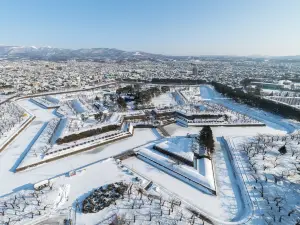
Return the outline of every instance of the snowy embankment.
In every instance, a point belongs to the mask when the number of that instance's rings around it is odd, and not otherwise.
[[[163,113],[173,113],[176,118],[186,125],[194,126],[209,125],[209,124],[216,125],[229,125],[234,126],[232,125],[241,126],[239,125],[246,126],[264,126],[264,123],[247,116],[231,110],[223,106],[218,104],[205,102],[201,102],[201,105],[184,105],[176,106],[168,109],[158,110],[160,109],[155,109],[156,114]],[[202,110],[199,108],[202,107]]]
[[[182,165],[176,165],[176,163],[170,159],[167,158],[160,154],[155,153],[155,152],[145,148],[143,148],[138,150],[137,154],[139,158],[170,174],[170,175],[174,176],[187,183],[208,193],[212,193],[215,194],[215,189],[214,180],[208,179],[208,178],[201,175],[194,169],[188,166]]]
[[[46,154],[46,155],[53,154],[53,152],[66,150],[74,147],[79,146],[90,143],[91,144],[95,144],[99,142],[104,142],[102,141],[113,139],[111,138],[119,137],[129,132],[122,130],[112,130],[114,131],[110,131],[89,137],[75,141],[70,142],[57,145],[57,144],[52,147]]]
[[[80,97],[79,96],[79,100],[82,106],[86,109],[88,114],[90,115],[95,114],[99,111],[94,108],[96,107],[93,107],[93,103],[91,101],[87,102],[84,98]]]
[[[60,100],[53,98],[55,97],[47,96],[44,96],[40,97],[32,98],[29,100],[44,108],[58,108],[60,106],[59,101]]]
[[[170,153],[177,155],[186,159],[192,162],[193,162],[193,155],[192,149],[184,148],[183,148],[177,143],[172,143],[170,138],[167,140],[162,142],[155,145],[155,147],[161,148],[162,149]],[[173,140],[174,142],[176,141],[174,140]]]
[[[65,144],[61,146],[55,145],[53,148],[49,149],[47,153],[45,153],[43,158],[37,157],[27,157],[24,161],[21,166],[18,167],[17,171],[21,171],[26,169],[32,167],[45,163],[46,163],[75,154],[86,151],[91,150],[99,146],[103,145],[123,139],[127,138],[132,136],[132,133],[128,132],[119,131],[117,132],[112,132],[109,134],[103,135],[100,137],[96,138],[94,137],[84,141],[80,142]]]
[[[84,113],[88,110],[84,107],[85,106],[81,104],[80,100],[76,99],[72,100],[71,101],[71,105],[76,112],[77,113],[82,114],[80,113]]]
[[[44,156],[51,147],[50,141],[54,131],[56,128],[60,120],[59,118],[54,118],[49,121],[49,122],[44,124],[44,125],[40,130],[32,141],[27,147],[24,152],[21,156],[19,160],[19,164],[16,168],[17,170],[17,167],[22,167],[26,165],[30,164],[39,160]]]
[[[272,96],[268,97],[264,97],[275,102],[291,106],[297,108],[299,108],[300,104],[300,97],[287,97],[275,96]]]
[[[32,147],[31,151],[36,153],[40,153],[44,154],[47,153],[48,148],[52,147],[50,142],[52,137],[55,130],[59,124],[60,120],[59,118],[52,118],[48,123],[46,127],[41,134]]]
[[[183,105],[186,104],[187,101],[186,100],[182,94],[181,95],[180,91],[176,90],[177,91],[173,92],[173,95],[176,101],[179,105]]]
[[[143,110],[134,110],[134,111],[118,112],[118,114],[126,117],[137,116],[143,116],[145,115],[145,111]]]
[[[76,117],[76,112],[72,106],[71,105],[70,101],[64,101],[66,102],[61,102],[61,103],[60,107],[56,110],[56,114],[57,113],[63,117],[77,118]]]
[[[55,144],[57,140],[62,134],[66,126],[67,122],[67,118],[61,118],[56,126],[56,127],[53,132],[50,140],[50,144],[53,145]]]
[[[45,158],[53,157],[56,155],[60,155],[69,153],[73,151],[75,151],[86,148],[87,147],[91,147],[100,145],[112,142],[112,141],[116,141],[123,138],[130,137],[132,134],[128,132],[120,131],[113,131],[108,133],[107,133],[82,140],[83,141],[78,141],[71,143],[68,144],[64,144],[60,146],[55,146],[50,152],[45,155]]]
[[[219,177],[217,181],[225,184],[220,186],[221,198],[225,199],[225,204],[230,204],[230,199],[226,200],[229,196],[234,196],[235,200],[234,207],[229,208],[232,210],[235,215],[234,220],[236,222],[244,223],[248,221],[252,218],[253,214],[253,205],[250,198],[249,194],[245,186],[243,175],[240,170],[237,160],[233,156],[229,147],[226,140],[222,137],[218,137],[217,140],[219,141],[224,160],[226,166],[228,179],[230,182],[227,183],[224,177]],[[220,169],[217,167],[220,165],[216,165],[216,170],[219,170],[218,172],[221,173]],[[218,155],[214,157],[219,157]],[[231,184],[231,186],[227,185]]]

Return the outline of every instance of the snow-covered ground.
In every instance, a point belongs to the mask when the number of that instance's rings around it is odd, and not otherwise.
[[[152,98],[151,103],[156,107],[160,107],[158,108],[162,107],[169,106],[167,107],[177,105],[177,103],[170,92],[167,93],[164,93],[156,97]]]
[[[137,173],[143,175],[142,182],[152,180],[158,189],[152,188],[153,190],[164,189],[164,195],[176,196],[198,209],[205,215],[213,216],[217,219],[227,221],[238,224],[248,218],[251,213],[251,206],[247,199],[248,193],[254,206],[254,216],[248,224],[261,224],[265,217],[269,224],[276,223],[289,224],[295,223],[299,209],[299,191],[297,174],[298,168],[296,153],[292,155],[293,149],[298,150],[298,140],[292,145],[287,144],[288,154],[278,156],[278,146],[283,146],[288,140],[274,141],[276,146],[270,145],[265,141],[268,149],[265,155],[266,160],[261,160],[261,153],[255,155],[250,161],[240,149],[240,143],[245,143],[257,134],[284,135],[293,131],[300,126],[293,121],[286,120],[278,116],[245,106],[224,98],[208,86],[200,86],[201,98],[210,100],[198,100],[204,108],[198,111],[227,112],[232,121],[247,120],[248,116],[268,125],[264,127],[212,127],[213,134],[216,138],[215,144],[216,148],[212,158],[215,174],[217,196],[205,193],[178,179],[149,164],[134,157],[126,159],[122,162]],[[39,181],[52,178],[57,191],[46,202],[55,202],[55,196],[60,192],[61,204],[53,203],[61,206],[48,221],[57,219],[68,218],[76,219],[77,224],[97,224],[114,210],[106,210],[93,214],[82,214],[73,210],[76,199],[81,200],[89,194],[92,189],[114,182],[124,180],[131,182],[134,177],[138,175],[119,168],[112,159],[103,162],[104,159],[143,145],[148,152],[154,145],[167,141],[173,146],[169,150],[174,151],[181,156],[192,159],[190,138],[186,138],[186,134],[198,134],[202,127],[183,127],[177,124],[171,124],[164,127],[171,137],[164,138],[154,129],[135,129],[133,136],[116,142],[49,163],[42,164],[19,173],[13,173],[18,165],[22,162],[26,162],[26,156],[32,155],[29,150],[36,149],[35,153],[47,143],[51,145],[55,143],[49,140],[51,132],[46,130],[50,122],[59,120],[55,111],[43,108],[25,99],[17,102],[36,118],[0,155],[0,181],[4,180],[0,185],[0,202],[5,198],[13,200],[14,195],[31,191],[33,184]],[[68,113],[73,110],[71,104],[66,104],[61,108],[67,112],[68,119],[64,118],[65,122],[54,135],[56,140],[71,123],[76,124],[82,129],[88,129],[89,125],[99,125],[95,119],[90,116],[84,123],[74,111],[69,115]],[[61,102],[77,99],[85,110],[92,112],[91,103],[97,94],[89,91],[90,95],[68,94],[53,96]],[[164,94],[153,100],[160,106],[175,101],[172,96]],[[274,174],[280,174],[286,170],[295,172],[292,177],[288,174],[284,174],[286,181],[281,181],[275,184]],[[256,165],[262,182],[256,182],[255,177],[250,175],[251,163]],[[108,123],[115,123],[122,114],[115,113],[107,118]],[[64,176],[65,172],[77,170],[76,176],[68,177]],[[262,189],[260,183],[264,186],[267,199],[260,197]],[[229,147],[218,137],[227,136]],[[187,93],[186,100],[200,90],[195,88],[189,97]],[[241,181],[240,177],[245,178],[246,187]],[[184,110],[187,105],[175,106]],[[236,159],[232,162],[231,151]],[[285,198],[278,198],[284,193]],[[128,216],[134,215],[129,211]],[[267,173],[267,178],[262,174]],[[180,99],[183,105],[182,95]]]
[[[32,101],[37,104],[46,108],[57,107],[59,107],[59,100],[53,97],[49,96],[44,96],[40,97],[36,97],[31,99],[31,101]]]
[[[300,149],[298,143],[299,135],[295,135],[292,141],[289,137],[276,135],[272,136],[259,135],[255,137],[234,137],[226,138],[228,144],[227,148],[230,150],[242,176],[246,187],[254,207],[253,217],[249,224],[296,224],[300,216],[300,188],[299,163],[296,158],[300,157]],[[286,145],[287,153],[279,153],[280,147]]]
[[[266,112],[259,109],[253,108],[246,105],[237,103],[232,100],[228,99],[225,99],[222,95],[217,92],[211,87],[206,85],[203,85],[200,87],[201,91],[201,95],[202,97],[211,101],[219,104],[231,109],[232,110],[249,116],[250,117],[262,122],[271,127],[275,129],[285,131],[290,133],[296,130],[296,129],[300,129],[300,125],[292,122],[279,116],[272,113]]]
[[[194,155],[192,151],[193,139],[189,138],[183,138],[185,137],[180,138],[174,137],[170,137],[160,143],[156,144],[156,146],[170,152],[180,156],[189,160],[189,161],[193,161],[193,155]]]
[[[0,203],[4,216],[0,216],[0,224],[5,224],[8,220],[13,224],[19,225],[28,224],[48,224],[54,221],[57,223],[66,219],[70,219],[73,224],[102,224],[102,221],[108,221],[116,214],[129,221],[135,219],[136,224],[152,224],[158,220],[167,224],[178,220],[178,224],[183,225],[193,220],[197,224],[203,224],[202,218],[192,218],[192,212],[187,207],[197,212],[197,209],[187,205],[171,193],[161,188],[155,184],[150,185],[147,190],[139,191],[149,185],[149,180],[143,176],[139,175],[110,158],[101,162],[71,171],[73,176],[63,175],[50,179],[50,185],[39,191],[35,191],[31,189],[17,191],[1,198]],[[92,193],[95,189],[116,182],[120,182],[127,183],[131,188],[124,195],[124,199],[120,198],[112,205],[96,213],[82,213],[82,203],[85,198]],[[206,224],[211,224],[207,221]]]
[[[215,153],[213,156],[213,162],[215,171],[215,175],[217,190],[217,194],[218,196],[224,211],[226,211],[227,219],[230,219],[234,221],[237,221],[243,217],[244,211],[245,206],[239,189],[237,185],[237,181],[231,164],[228,157],[227,153],[224,148],[222,148],[219,142],[216,142],[216,147]]]
[[[190,87],[183,90],[181,90],[181,93],[185,98],[186,99],[191,103],[194,103],[195,104],[202,100],[200,93],[200,88],[198,87],[191,87],[193,86]]]
[[[36,117],[23,132],[20,133],[12,143],[8,146],[6,148],[0,155],[0,177],[2,177],[2,173],[6,173],[11,170],[14,171],[19,164],[24,158],[32,145],[39,136],[39,134],[44,128],[45,124],[49,122],[51,119],[56,118],[51,112],[50,110],[46,110],[36,105],[28,100],[22,100],[17,103],[21,106],[25,108],[31,113],[36,116]]]
[[[182,221],[187,221],[191,215],[186,208],[185,204],[175,206],[169,216],[168,209],[172,200],[176,202],[180,201],[168,192],[161,189],[154,184],[146,191],[145,189],[142,195],[136,189],[144,186],[150,181],[122,166],[116,164],[115,160],[109,159],[76,171],[76,175],[69,177],[61,176],[52,180],[53,184],[59,186],[69,186],[70,190],[68,196],[68,200],[59,211],[60,216],[62,214],[66,218],[72,219],[72,224],[107,224],[115,214],[122,215],[124,219],[130,221],[134,216],[136,220],[136,224],[153,224],[153,222],[159,220],[164,223],[169,224],[170,221],[179,220],[180,210],[183,214]],[[116,201],[116,205],[112,205],[96,213],[83,214],[80,209],[82,202],[94,189],[116,182],[123,182],[132,185],[132,194],[130,195],[124,194],[124,200],[120,199]],[[154,201],[148,202],[152,197],[150,196],[158,196],[161,200],[157,199],[158,202],[164,202],[164,204],[161,208],[163,216],[157,216],[161,213],[159,210],[159,214],[155,213],[155,208],[157,212],[157,205]],[[149,219],[149,212],[152,211],[152,222],[147,222]],[[46,223],[55,219],[55,214],[53,217],[42,222]],[[100,174],[95,180],[95,174]],[[177,224],[186,224],[186,222],[180,222]],[[196,223],[202,221],[197,218]],[[138,205],[143,205],[146,207],[141,207]],[[132,207],[132,205],[136,205],[136,207]]]
[[[66,202],[70,187],[70,185],[55,185],[51,184],[51,188],[50,186],[38,191],[32,190],[22,190],[15,193],[10,194],[0,199],[1,214],[0,219],[0,224],[19,224],[17,225],[26,224],[35,224],[40,221],[51,216],[51,214],[57,214],[61,210],[61,206]]]
[[[211,127],[212,130],[215,137],[222,136],[239,136],[243,135],[248,136],[255,135],[259,133],[276,134],[281,133],[279,134],[283,134],[287,133],[283,131],[279,131],[267,126],[263,127],[230,127],[221,126],[217,127]],[[184,136],[188,134],[198,134],[199,132],[202,128],[200,127],[183,127],[177,124],[171,124],[164,127],[167,132],[172,136]]]
[[[137,153],[137,157],[148,163],[173,176],[176,177],[184,182],[188,183],[193,186],[202,190],[206,193],[210,194],[210,190],[214,191],[215,189],[214,181],[213,176],[205,176],[199,173],[199,171],[193,167],[181,164],[176,164],[176,162],[168,157],[158,152],[145,148],[140,148]]]
[[[9,102],[1,105],[0,106],[0,148],[16,133],[26,124],[31,117],[32,116],[17,104]]]
[[[82,166],[90,164],[98,161],[121,153],[149,142],[156,140],[157,138],[150,129],[135,129],[134,136],[120,141],[96,148],[92,150],[64,158],[51,163],[42,164],[36,167],[18,173],[14,173],[10,171],[24,150],[24,148],[21,143],[29,143],[24,141],[24,138],[33,139],[34,135],[30,136],[30,133],[25,132],[20,136],[4,151],[0,155],[0,178],[4,177],[10,182],[1,183],[0,188],[0,196],[21,188],[31,183],[32,184],[38,181],[50,178]],[[42,125],[36,125],[33,127],[27,127],[28,131],[37,132]]]
[[[175,194],[182,199],[191,203],[201,209],[208,214],[216,217],[217,218],[223,218],[227,215],[218,198],[218,197],[204,193],[186,183],[185,183],[178,179],[169,175],[166,173],[143,161],[139,159],[135,158],[129,158],[125,160],[124,159],[123,163],[134,170],[148,178]]]
[[[71,105],[75,111],[75,112],[80,114],[85,112],[87,111],[83,104],[81,104],[81,102],[77,99],[75,99],[71,101]]]

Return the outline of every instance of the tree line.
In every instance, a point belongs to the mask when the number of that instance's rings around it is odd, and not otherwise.
[[[62,138],[60,138],[57,140],[57,144],[60,144],[72,142],[78,140],[85,138],[86,138],[100,134],[108,132],[114,130],[119,129],[119,126],[117,125],[110,125],[90,130],[84,131],[82,132],[69,135]]]
[[[160,79],[162,78],[153,78],[151,82],[151,83],[158,84],[172,83],[177,84],[189,84],[193,85],[198,84],[203,84],[207,83],[206,80],[198,79],[197,80],[193,79],[175,79],[171,78],[171,79],[166,78]]]

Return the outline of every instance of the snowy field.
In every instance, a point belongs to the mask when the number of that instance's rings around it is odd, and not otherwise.
[[[168,106],[168,107],[171,106],[177,105],[177,103],[170,92],[166,93],[164,93],[156,97],[152,98],[151,102],[155,107],[162,108]]]

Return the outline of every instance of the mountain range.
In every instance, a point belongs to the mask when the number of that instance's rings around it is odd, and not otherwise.
[[[143,52],[133,52],[120,50],[112,48],[97,48],[75,49],[77,50],[69,49],[58,48],[46,47],[38,47],[32,46],[28,47],[20,46],[0,46],[0,58],[17,59],[28,59],[47,60],[58,61],[75,59],[78,60],[169,60],[183,58],[185,57],[167,56],[158,54],[154,54]]]
[[[138,61],[142,60],[161,61],[177,60],[206,59],[225,60],[227,61],[236,60],[237,56],[201,56],[197,57],[193,56],[170,56],[159,54],[154,54],[145,52],[129,51],[125,51],[117,49],[111,48],[90,48],[74,49],[54,48],[46,46],[47,47],[23,46],[8,46],[0,45],[0,58],[15,59],[28,59],[43,60],[58,61],[73,60],[71,59],[80,60],[105,61],[113,60],[116,61]],[[274,57],[262,56],[252,57],[254,56],[246,57],[242,57],[240,58],[264,59],[281,60],[288,61],[293,60],[300,61],[300,55],[296,56],[282,56]]]

